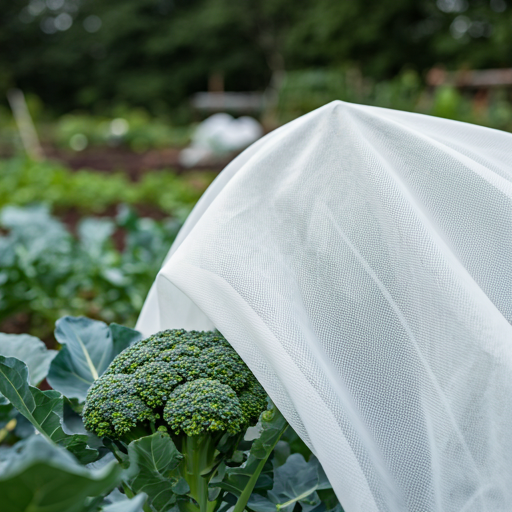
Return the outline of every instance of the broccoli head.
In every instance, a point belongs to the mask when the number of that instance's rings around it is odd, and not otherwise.
[[[115,439],[129,439],[146,429],[146,435],[157,429],[162,430],[169,429],[173,434],[191,436],[215,432],[236,435],[257,422],[259,415],[267,408],[267,395],[249,369],[223,336],[219,333],[177,330],[165,330],[138,342],[125,350],[114,359],[105,373],[97,380],[89,390],[83,412],[85,427],[99,436]]]
[[[90,389],[88,394],[87,413],[85,417],[85,427],[101,437],[117,438],[126,434],[139,424],[147,421],[154,422],[156,418],[153,410],[135,393],[133,377],[129,375],[119,374],[110,374],[98,379]]]
[[[236,393],[231,387],[216,380],[204,379],[197,379],[176,387],[169,397],[165,407],[163,417],[173,431],[177,433],[181,431],[190,436],[208,432],[223,431],[235,435],[240,431],[244,419],[241,405]]]

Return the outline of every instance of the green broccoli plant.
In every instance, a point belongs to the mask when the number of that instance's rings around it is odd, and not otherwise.
[[[60,347],[59,352],[47,350],[42,341],[30,336],[0,334],[0,490],[3,512],[32,512],[43,509],[55,512],[119,512],[187,512],[338,512],[342,510],[319,462],[272,403],[245,364],[219,332],[164,331],[143,341],[140,333],[123,326],[80,317],[64,317],[57,321],[55,335]],[[41,382],[52,390],[38,389]]]
[[[103,375],[94,382],[87,394],[83,414],[85,428],[100,437],[127,444],[158,432],[170,436],[183,457],[178,468],[181,476],[189,485],[188,495],[196,502],[187,506],[187,511],[212,512],[219,503],[208,500],[210,482],[216,474],[220,464],[230,460],[248,428],[256,424],[261,413],[267,409],[267,394],[246,365],[220,333],[177,330],[167,330],[140,341],[121,352],[111,363]]]

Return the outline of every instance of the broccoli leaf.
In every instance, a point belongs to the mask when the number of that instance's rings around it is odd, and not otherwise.
[[[116,488],[110,495],[105,498],[105,503],[101,508],[102,512],[143,512],[143,506],[147,498],[146,493],[141,493],[130,499],[125,495],[121,494]]]
[[[138,493],[143,492],[147,494],[153,508],[160,512],[170,509],[176,502],[177,494],[186,494],[189,490],[188,485],[179,474],[177,468],[184,456],[177,449],[169,435],[158,432],[150,436],[139,439],[130,443],[128,450],[130,462],[130,471],[138,470],[136,476],[130,480],[130,485],[134,492]]]
[[[313,455],[308,463],[301,454],[295,453],[288,458],[285,464],[275,469],[274,474],[274,485],[272,490],[268,492],[266,497],[253,493],[247,504],[248,508],[256,512],[292,512],[297,502],[301,505],[304,512],[309,512],[321,505],[321,501],[316,491],[332,488],[318,460]]]
[[[46,376],[48,372],[50,363],[57,353],[55,350],[48,350],[43,342],[37,338],[26,334],[8,334],[0,333],[0,355],[7,357],[15,357],[25,363],[28,367],[30,382],[33,386],[39,384]],[[2,395],[0,395],[0,405],[5,405],[9,401]]]
[[[265,475],[260,474],[268,458],[282,435],[288,426],[288,423],[277,408],[272,409],[264,412],[261,417],[261,429],[260,437],[254,440],[247,461],[242,467],[232,468],[227,468],[225,477],[222,482],[213,484],[213,486],[219,487],[238,496],[245,492],[247,499],[256,485],[265,487],[270,488],[272,484],[271,479]]]
[[[103,322],[80,317],[73,317],[67,316],[58,320],[56,324],[55,337],[63,347],[51,363],[48,377],[48,381],[53,388],[59,391],[69,398],[76,398],[80,401],[84,401],[89,388],[96,379],[103,374],[112,360],[123,350],[142,337],[137,331],[115,324],[109,327]]]
[[[77,229],[82,249],[94,260],[100,261],[103,259],[106,263],[108,259],[108,254],[105,254],[105,245],[109,240],[115,229],[115,224],[112,220],[103,218],[84,218],[79,223]]]
[[[136,342],[142,339],[142,334],[136,330],[120,325],[116,323],[109,324],[109,328],[112,334],[113,343],[113,347],[112,360],[122,351]]]
[[[54,350],[48,350],[43,342],[36,337],[25,334],[8,334],[0,333],[0,355],[7,357],[15,357],[23,362],[27,365],[29,374],[29,381],[31,385],[38,385],[47,375],[49,368],[51,362],[58,352]]]
[[[82,466],[65,450],[48,442],[40,436],[33,436],[23,443],[20,450],[12,449],[8,459],[0,464],[0,494],[2,502],[2,512],[18,512],[22,511],[41,512],[81,512],[87,510],[87,497],[100,495],[108,492],[119,483],[120,468],[114,463],[98,471],[91,471]]]
[[[7,358],[0,355],[0,391],[22,415],[30,421],[37,431],[50,441],[60,444],[76,455],[82,463],[91,462],[97,458],[98,452],[87,447],[88,435],[67,435],[62,428],[63,409],[64,405],[62,395],[55,390],[43,391],[29,385],[28,380],[28,370],[26,365],[21,361],[15,358]]]

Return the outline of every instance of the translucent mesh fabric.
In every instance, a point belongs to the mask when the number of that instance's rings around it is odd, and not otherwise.
[[[481,512],[512,511],[512,325],[512,135],[472,125],[391,110],[334,102],[276,130],[249,148],[220,174],[193,211],[171,250],[146,303],[137,327],[146,334],[172,327],[206,329],[216,326],[246,361],[291,424],[318,456],[346,512]]]

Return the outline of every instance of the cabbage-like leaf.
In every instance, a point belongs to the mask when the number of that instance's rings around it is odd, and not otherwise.
[[[245,492],[247,500],[254,487],[271,489],[273,480],[267,475],[261,474],[264,466],[268,458],[274,449],[277,443],[288,426],[287,422],[278,409],[275,407],[272,409],[264,412],[260,418],[261,428],[260,436],[253,443],[247,461],[242,467],[232,468],[227,468],[226,473],[222,481],[212,483],[211,487],[219,487],[238,496]]]
[[[0,355],[7,357],[15,357],[25,363],[28,367],[30,384],[37,385],[46,377],[48,372],[50,363],[58,352],[53,350],[48,350],[43,342],[37,338],[26,334],[10,334],[0,333]],[[0,405],[5,405],[9,403],[4,396],[0,394]]]
[[[14,357],[24,362],[28,368],[30,384],[35,386],[39,384],[47,375],[49,368],[51,362],[58,352],[54,350],[48,350],[43,342],[36,337],[25,334],[10,334],[0,333],[0,355],[7,357]]]
[[[144,493],[138,494],[131,499],[120,493],[117,489],[104,499],[108,504],[102,506],[101,511],[104,512],[143,512],[143,506],[148,496]]]
[[[82,220],[78,225],[78,235],[80,240],[80,244],[85,252],[88,253],[91,258],[98,260],[104,255],[104,246],[110,239],[115,229],[115,224],[111,220],[102,218],[87,218]]]
[[[92,383],[103,374],[112,360],[123,350],[143,336],[136,331],[116,324],[108,326],[103,322],[80,317],[72,317],[68,316],[58,320],[56,324],[55,337],[63,347],[51,363],[48,375],[48,381],[52,388],[59,391],[67,397],[84,401],[88,390]]]
[[[65,450],[47,441],[40,436],[33,436],[21,445],[21,450],[11,450],[8,459],[0,463],[0,491],[2,512],[81,512],[89,509],[87,502],[89,496],[97,496],[108,492],[117,485],[120,479],[120,468],[114,463],[98,471],[92,471],[82,466]]]
[[[28,380],[28,370],[26,365],[21,361],[15,358],[7,358],[0,355],[0,391],[23,416],[29,420],[39,433],[51,442],[60,444],[73,453],[83,463],[93,462],[97,457],[98,452],[87,447],[87,435],[76,434],[70,435],[66,434],[62,427],[62,422],[64,403],[62,395],[55,390],[43,391],[29,385]]]
[[[130,462],[130,472],[138,470],[137,474],[129,483],[135,493],[143,492],[147,494],[153,508],[158,511],[167,510],[176,503],[176,494],[184,494],[189,491],[188,485],[178,472],[174,472],[184,457],[177,449],[169,435],[158,432],[150,436],[139,439],[130,443],[128,450]]]
[[[250,509],[256,512],[292,512],[297,502],[301,505],[304,512],[309,512],[321,505],[321,501],[316,491],[323,489],[330,489],[331,486],[318,460],[313,455],[307,463],[301,454],[295,453],[288,458],[285,464],[275,469],[274,474],[274,487],[268,492],[266,497],[253,493],[247,504]]]

